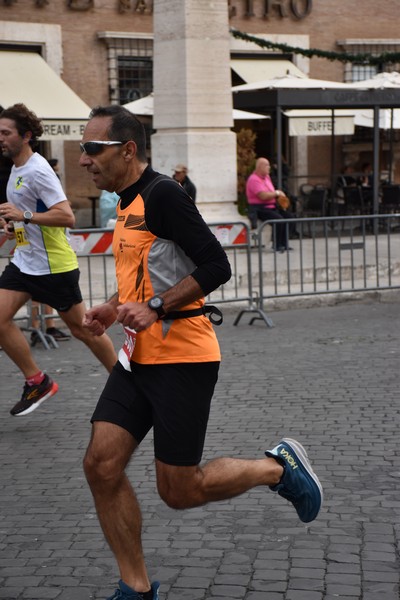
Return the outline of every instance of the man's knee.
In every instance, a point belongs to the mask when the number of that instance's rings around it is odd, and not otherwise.
[[[137,444],[129,433],[125,430],[116,425],[106,422],[95,422],[93,426],[92,438],[89,445],[83,460],[83,468],[89,484],[100,481],[104,482],[117,480],[124,471],[127,464],[134,451]]]
[[[165,485],[165,482],[161,483],[163,484],[157,483],[158,492],[160,497],[165,503],[168,507],[177,510],[181,509],[186,508],[184,500],[181,493],[179,492],[177,488],[169,485]]]
[[[70,324],[69,327],[71,333],[74,337],[80,341],[85,342],[86,340],[89,336],[89,331],[84,328],[82,324]]]
[[[178,487],[167,486],[158,486],[158,492],[161,498],[165,503],[168,507],[177,510],[181,510],[189,508],[195,506],[186,493],[182,492],[184,491]]]
[[[106,458],[106,456],[98,455],[89,449],[89,448],[83,460],[83,467],[86,479],[93,493],[99,490],[111,490],[118,485],[120,479],[124,472],[124,468],[119,461],[112,457]]]
[[[59,315],[62,319],[69,329],[72,335],[79,340],[85,342],[89,336],[94,337],[90,334],[89,330],[83,327],[84,310],[84,306],[83,302],[78,304],[74,304],[66,311],[60,312],[59,310]]]
[[[100,480],[107,479],[113,471],[112,465],[112,461],[106,460],[105,456],[100,453],[96,452],[92,445],[89,445],[83,460],[83,467],[85,475],[90,484],[91,481],[102,479]]]
[[[87,479],[89,483],[92,481],[106,481],[114,478],[123,471],[123,467],[121,467],[119,458],[106,448],[97,448],[96,446],[92,441],[86,452],[83,462],[83,468]]]
[[[179,510],[198,506],[202,503],[199,499],[199,478],[201,474],[198,467],[176,467],[158,463],[157,460],[157,486],[158,492],[162,500],[171,508]]]

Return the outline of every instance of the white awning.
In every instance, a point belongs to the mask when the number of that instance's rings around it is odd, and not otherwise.
[[[265,79],[232,87],[232,92],[236,92],[273,89],[318,89],[322,90],[327,89],[341,89],[348,90],[350,89],[349,84],[325,80],[314,79],[304,76],[304,74],[298,75],[289,74],[268,79]]]
[[[133,101],[124,105],[126,109],[138,116],[153,116],[154,112],[154,96],[153,92],[146,96]],[[232,116],[234,120],[251,120],[268,119],[271,117],[269,116],[236,109],[232,109]]]
[[[261,80],[270,79],[287,75],[295,75],[301,78],[305,78],[307,76],[289,60],[271,59],[244,59],[231,59],[230,64],[231,68],[247,83],[253,83]]]
[[[256,120],[269,119],[272,118],[268,115],[264,115],[257,113],[250,112],[237,109],[233,109],[232,113],[234,121],[239,120]]]
[[[400,129],[400,109],[379,109],[379,128],[387,130],[391,129]],[[374,114],[373,110],[368,109],[360,110],[355,111],[355,125],[365,127],[374,128]]]
[[[299,109],[285,111],[284,114],[289,117],[289,136],[320,136],[332,134],[332,111],[324,109],[303,110]],[[354,119],[355,111],[344,109],[338,109],[334,111],[334,135],[350,135],[354,134]]]
[[[43,121],[44,132],[40,140],[77,140],[81,138],[91,109],[52,69],[39,54],[31,52],[0,51],[0,107],[7,108],[16,103],[22,102]]]

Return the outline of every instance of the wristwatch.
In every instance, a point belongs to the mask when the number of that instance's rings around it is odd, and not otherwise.
[[[31,211],[27,210],[23,213],[24,222],[25,224],[29,224],[31,221],[33,217],[33,213]]]
[[[159,319],[163,318],[166,314],[165,310],[164,309],[164,299],[159,296],[154,296],[148,301],[148,305],[150,309],[154,310],[157,314]]]

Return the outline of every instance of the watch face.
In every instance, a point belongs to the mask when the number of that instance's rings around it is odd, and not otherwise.
[[[154,297],[150,299],[149,304],[151,308],[155,309],[159,308],[164,305],[162,304],[164,303],[161,297]]]
[[[30,211],[26,211],[22,214],[24,215],[24,219],[29,220],[31,220],[33,216],[33,213]]]

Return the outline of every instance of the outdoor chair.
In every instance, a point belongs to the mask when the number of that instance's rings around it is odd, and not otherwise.
[[[309,195],[305,200],[302,207],[302,218],[322,217],[326,216],[327,212],[327,200],[328,192],[326,188],[322,186],[317,185],[312,188]],[[309,237],[311,235],[311,222],[307,223]]]
[[[346,216],[370,214],[371,210],[369,203],[366,203],[362,188],[359,186],[347,186],[343,188],[344,203],[342,215]],[[349,221],[350,229],[354,229],[354,221]],[[360,220],[360,229],[363,229],[364,220]],[[342,230],[344,230],[346,225],[346,221],[342,221]]]
[[[344,215],[364,214],[364,200],[361,188],[358,186],[347,186],[343,188],[344,204]]]
[[[382,214],[400,213],[400,185],[386,185],[382,187],[382,192],[381,201],[379,207],[379,213]],[[400,222],[396,219],[397,222],[393,225],[393,228],[398,229],[400,226]]]
[[[384,214],[395,213],[400,213],[400,185],[386,185],[382,187],[382,194],[379,212]]]
[[[310,195],[314,188],[314,185],[306,183],[301,185],[299,189],[300,203],[300,208],[302,212],[303,207],[307,202],[309,199]]]

